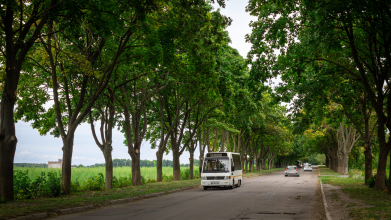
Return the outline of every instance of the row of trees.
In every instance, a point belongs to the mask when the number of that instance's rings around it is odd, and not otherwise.
[[[156,151],[157,181],[162,181],[163,154],[172,150],[173,180],[180,180],[180,156],[187,149],[190,153],[190,178],[193,178],[194,151],[200,149],[200,167],[206,151],[229,151],[240,152],[247,171],[254,171],[254,160],[257,171],[273,164],[284,165],[290,161],[289,153],[293,150],[291,124],[285,115],[286,109],[276,103],[271,89],[265,86],[255,74],[250,74],[247,61],[234,49],[228,46],[230,39],[224,29],[231,23],[231,19],[221,15],[219,11],[213,11],[210,2],[178,0],[151,1],[131,0],[104,1],[68,0],[38,0],[30,2],[8,0],[1,9],[1,44],[3,69],[0,132],[0,200],[13,200],[13,160],[17,142],[14,123],[18,120],[32,121],[32,126],[43,135],[48,133],[63,140],[62,192],[69,195],[71,187],[71,166],[75,132],[81,123],[89,123],[95,141],[105,158],[105,189],[112,188],[113,169],[112,146],[117,143],[112,138],[112,129],[117,127],[125,136],[125,141],[131,161],[133,186],[141,184],[141,143],[148,139]],[[53,107],[45,108],[44,104],[54,102]],[[224,7],[224,0],[218,0],[220,5]]]
[[[129,166],[129,168],[132,164],[131,160],[129,159],[113,159],[112,161],[113,167],[120,167]],[[156,167],[157,163],[157,161],[156,160],[150,161],[152,160],[140,160],[140,167]],[[169,160],[163,160],[162,162],[162,166],[165,167],[173,167],[173,161]],[[99,163],[94,164],[96,165],[92,165],[88,167],[101,166],[106,166],[106,164],[104,163],[99,164]],[[199,160],[194,159],[194,166],[199,166]],[[181,166],[184,167],[189,167],[189,164],[183,164],[182,162]],[[80,165],[78,166],[82,166],[84,165]]]
[[[365,178],[366,182],[372,175],[372,153],[374,146],[379,148],[376,182],[375,189],[385,189],[385,183],[387,156],[391,147],[389,136],[391,125],[389,116],[391,112],[390,90],[391,32],[390,2],[369,0],[331,1],[304,1],[288,0],[283,2],[251,0],[247,8],[251,14],[258,17],[257,21],[252,23],[253,31],[246,39],[254,45],[248,57],[253,60],[251,72],[263,80],[280,75],[283,81],[277,88],[280,100],[288,101],[293,99],[294,132],[300,134],[307,132],[302,138],[312,152],[325,153],[327,166],[346,174],[346,158],[355,141],[364,147],[365,161]]]

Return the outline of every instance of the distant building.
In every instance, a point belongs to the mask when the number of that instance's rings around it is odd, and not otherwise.
[[[58,159],[58,161],[48,161],[48,168],[62,168],[62,159]]]

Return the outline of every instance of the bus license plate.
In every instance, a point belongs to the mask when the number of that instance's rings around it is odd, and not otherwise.
[[[211,185],[214,184],[219,184],[219,181],[211,181]]]

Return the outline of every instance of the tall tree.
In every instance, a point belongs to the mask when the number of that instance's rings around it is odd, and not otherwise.
[[[136,31],[140,22],[144,20],[147,13],[155,8],[154,2],[142,7],[135,2],[123,7],[118,7],[117,2],[104,2],[84,2],[86,9],[82,18],[74,22],[72,27],[62,28],[62,21],[51,21],[46,30],[47,36],[40,37],[41,48],[37,48],[35,56],[30,58],[41,71],[49,74],[48,82],[53,89],[54,107],[56,122],[53,126],[56,136],[61,136],[63,143],[62,190],[66,194],[70,194],[71,178],[71,163],[73,148],[74,134],[79,124],[83,121],[90,111],[92,106],[104,90],[117,67],[117,63],[132,57],[121,57],[122,53],[132,50],[139,33]],[[102,19],[106,17],[111,19]]]
[[[5,75],[2,74],[1,79],[2,84],[1,93],[2,94],[0,112],[1,112],[0,125],[0,200],[14,200],[13,187],[13,167],[14,157],[16,149],[17,139],[15,131],[14,112],[15,103],[18,95],[18,88],[19,80],[25,59],[35,42],[40,36],[44,27],[49,20],[49,16],[53,18],[59,13],[59,7],[63,5],[65,1],[45,0],[34,1],[33,3],[20,1],[8,0],[1,2],[0,17],[1,21],[0,30],[2,36],[0,41],[1,51],[4,57],[2,61],[5,71]],[[77,7],[74,7],[75,11],[77,11]]]
[[[254,46],[250,56],[257,54],[259,58],[254,61],[253,69],[260,78],[270,77],[270,72],[275,76],[280,73],[295,72],[300,79],[300,74],[307,71],[306,66],[311,65],[321,68],[325,66],[333,66],[335,75],[339,74],[345,79],[351,79],[353,83],[361,85],[364,89],[378,117],[377,125],[378,139],[380,150],[375,189],[385,189],[385,174],[387,157],[391,143],[386,141],[385,128],[391,129],[391,120],[388,116],[391,110],[389,100],[391,93],[384,86],[389,84],[391,32],[387,31],[391,28],[389,5],[386,1],[370,1],[356,0],[340,2],[319,1],[315,3],[310,1],[287,1],[284,5],[273,1],[260,5],[258,0],[252,0],[246,9],[253,15],[258,16],[258,21],[251,24],[254,28],[252,35],[247,38]],[[282,53],[278,59],[272,52],[277,49]],[[272,15],[276,19],[269,19]]]

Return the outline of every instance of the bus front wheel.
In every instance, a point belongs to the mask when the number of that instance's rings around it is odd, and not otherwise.
[[[235,185],[234,183],[234,179],[233,178],[232,185],[229,187],[232,189],[234,189]]]
[[[207,190],[207,186],[203,186],[203,189],[206,190]]]

